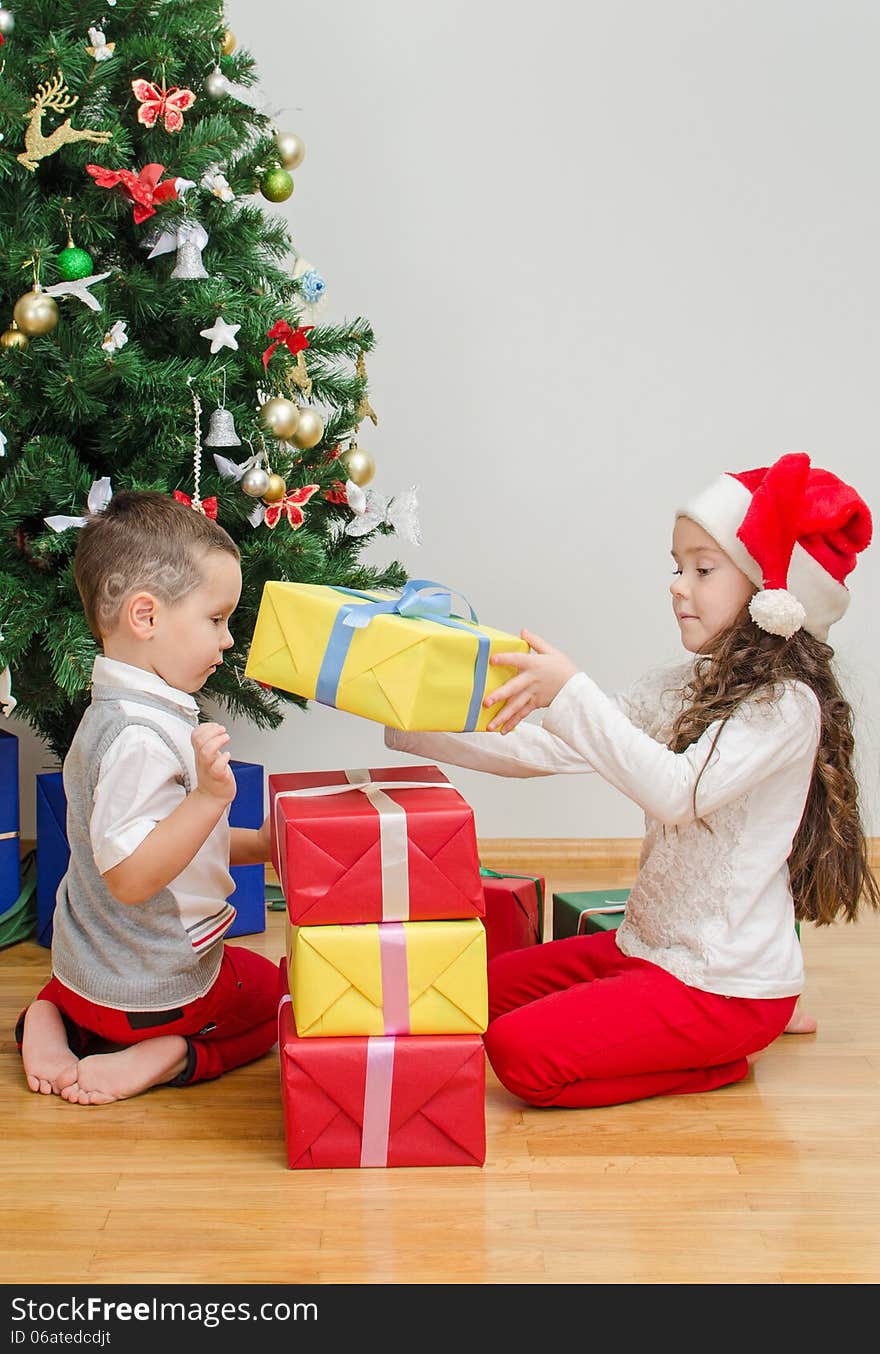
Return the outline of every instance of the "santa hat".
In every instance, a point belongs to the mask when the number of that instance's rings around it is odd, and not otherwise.
[[[802,627],[819,640],[825,641],[830,625],[844,614],[851,598],[844,581],[855,566],[857,554],[869,545],[872,534],[872,517],[859,493],[831,472],[811,466],[807,453],[783,454],[772,466],[724,475],[675,513],[687,517],[707,531],[758,589],[749,606],[751,617],[762,630],[788,638]]]

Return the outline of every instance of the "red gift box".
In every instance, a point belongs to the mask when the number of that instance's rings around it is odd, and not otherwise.
[[[415,920],[435,920],[484,916],[484,902],[472,809],[437,766],[421,765],[368,770],[272,774],[268,778],[274,864],[293,924],[313,925]]]
[[[282,1097],[288,1164],[290,1169],[420,1166],[481,1166],[485,1160],[485,1052],[479,1035],[355,1037],[304,1039],[297,1037],[282,961],[282,996],[279,1011],[279,1043]]]
[[[485,924],[488,961],[505,952],[541,943],[543,938],[543,904],[545,880],[541,877],[524,877],[505,875],[482,869],[485,904]]]

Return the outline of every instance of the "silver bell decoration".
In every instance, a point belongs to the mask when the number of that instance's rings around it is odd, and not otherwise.
[[[186,233],[178,244],[176,265],[170,276],[176,279],[191,280],[207,278],[209,275],[205,268],[202,260],[201,249],[196,239],[192,234]]]
[[[256,498],[262,497],[269,487],[269,474],[262,467],[258,466],[247,471],[241,479],[241,488],[246,495]]]
[[[208,431],[203,440],[203,444],[209,446],[235,446],[242,445],[235,429],[233,415],[229,409],[221,406],[214,410],[211,414]]]

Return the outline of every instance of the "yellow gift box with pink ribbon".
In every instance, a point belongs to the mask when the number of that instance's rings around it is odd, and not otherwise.
[[[454,593],[439,583],[411,579],[401,591],[363,591],[322,585],[275,581],[265,582],[244,675],[259,682],[403,730],[484,731],[497,707],[485,707],[482,700],[514,674],[514,668],[490,665],[492,655],[505,652],[528,652],[529,646],[522,638],[481,625],[466,599],[467,618],[452,612]]]
[[[452,920],[348,925],[297,926],[287,922],[287,953],[288,977],[298,1037],[355,1036],[483,1033],[488,1023],[487,959],[485,929],[478,917]]]

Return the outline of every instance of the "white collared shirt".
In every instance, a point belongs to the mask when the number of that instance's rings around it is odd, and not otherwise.
[[[96,867],[104,874],[132,854],[156,826],[182,803],[186,795],[179,764],[161,737],[143,724],[133,724],[114,740],[101,762],[89,827]],[[216,941],[236,917],[234,908],[225,902],[236,886],[229,872],[230,834],[227,809],[188,865],[168,884],[195,949]],[[93,684],[155,696],[182,711],[178,717],[171,708],[144,707],[139,701],[121,701],[122,708],[135,719],[148,718],[168,734],[188,771],[193,789],[197,783],[196,760],[191,740],[193,715],[198,715],[198,706],[192,695],[173,688],[158,675],[103,655],[96,657],[92,675]]]

